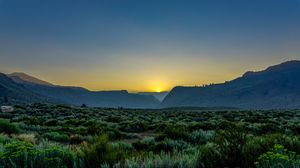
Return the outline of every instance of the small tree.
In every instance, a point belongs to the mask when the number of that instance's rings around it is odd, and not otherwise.
[[[86,104],[82,104],[81,107],[82,108],[86,108],[87,107]]]

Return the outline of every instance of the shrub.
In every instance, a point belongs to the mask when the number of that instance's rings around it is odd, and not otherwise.
[[[0,134],[0,144],[4,144],[9,142],[13,140],[7,136],[9,135],[4,134]]]
[[[217,136],[216,138],[216,142],[222,155],[222,163],[224,166],[233,167],[237,167],[242,165],[243,163],[243,154],[242,152],[244,151],[247,140],[247,136],[245,133],[244,127],[240,125],[234,125],[227,127],[226,131],[220,131]]]
[[[120,145],[119,147],[121,148],[116,149],[110,144],[108,142],[108,137],[105,135],[101,135],[96,138],[94,143],[92,144],[85,144],[83,147],[83,151],[85,159],[86,165],[89,167],[96,167],[94,168],[100,167],[101,164],[105,164],[106,163],[110,165],[112,165],[120,161],[120,162],[124,161],[126,156],[127,156],[126,150],[124,150]]]
[[[84,142],[84,141],[88,142],[92,142],[93,141],[93,137],[89,135],[90,136],[84,136],[76,134],[75,135],[71,135],[69,140],[70,142],[70,143],[74,144],[78,144]]]
[[[7,168],[16,167],[39,167],[43,168],[62,167],[72,167],[76,168],[85,166],[83,161],[81,157],[75,152],[68,147],[65,147],[47,142],[44,142],[37,146],[33,146],[33,144],[28,142],[20,141],[13,141],[3,145],[0,149],[0,163],[1,167]]]
[[[57,167],[70,167],[77,168],[86,167],[84,162],[83,155],[78,149],[74,148],[70,148],[69,146],[65,146],[44,141],[40,144],[39,145],[34,147],[34,153],[30,153],[34,159],[34,164],[32,164],[36,167],[50,167],[48,168]]]
[[[28,125],[40,125],[44,122],[42,120],[41,122],[38,118],[32,117],[26,116],[28,117],[26,117],[22,120],[25,120],[23,122]]]
[[[124,124],[126,123],[122,123],[122,126],[120,129],[121,131],[130,132],[141,132],[145,131],[149,129],[148,126],[149,124],[144,122],[138,121],[134,122],[130,122],[125,124],[127,125],[123,125]]]
[[[120,140],[121,139],[123,135],[121,133],[118,129],[110,128],[105,128],[103,132],[109,136],[107,137],[111,140]]]
[[[159,151],[171,152],[175,150],[177,150],[181,151],[188,148],[189,146],[190,145],[186,142],[182,140],[175,140],[169,139],[165,139],[165,140],[161,142],[156,145],[154,151],[158,151],[161,152]]]
[[[190,137],[186,128],[182,126],[168,126],[166,127],[165,127],[162,133],[162,134],[157,137],[156,136],[156,140],[165,140],[163,139],[167,138],[175,140],[189,140]]]
[[[271,168],[269,167],[276,168],[296,168],[300,167],[300,156],[298,155],[294,152],[287,151],[282,145],[276,144],[275,144],[273,149],[270,151],[259,156],[258,161],[255,163],[258,168]]]
[[[191,142],[197,144],[205,144],[205,143],[214,139],[216,135],[216,132],[214,131],[205,131],[200,129],[200,130],[193,131],[191,134]]]
[[[49,126],[57,126],[58,125],[58,121],[55,119],[49,119],[51,120],[47,120],[44,124],[44,125]]]
[[[132,142],[133,147],[137,150],[142,151],[140,150],[148,151],[146,150],[151,150],[154,145],[155,145],[155,140],[153,144],[149,144],[144,141],[138,141],[133,143]]]
[[[279,133],[281,132],[277,125],[276,125],[272,123],[266,123],[262,124],[256,124],[255,130],[254,130],[257,135],[261,135],[275,133]]]
[[[222,162],[222,154],[219,150],[218,145],[214,143],[208,143],[204,145],[199,147],[200,154],[197,163],[197,167],[204,168],[210,168],[223,167]]]
[[[288,136],[281,134],[268,134],[270,135],[259,136],[255,136],[249,137],[242,153],[244,159],[243,164],[247,166],[245,167],[254,167],[254,163],[261,154],[265,153],[273,148],[275,144],[281,144],[285,146],[288,150],[292,150],[298,152],[300,152],[300,144],[299,137],[293,136]]]
[[[133,150],[133,147],[131,143],[123,142],[116,142],[118,143],[113,143],[111,144],[113,149],[117,149],[128,150]]]
[[[87,129],[87,133],[93,135],[102,134],[103,132],[103,128],[99,125],[95,123],[91,123],[91,125],[89,125]]]
[[[20,130],[15,124],[11,123],[6,120],[0,120],[0,132],[10,134],[17,134],[21,131]]]
[[[217,126],[213,123],[206,121],[204,122],[202,122],[198,124],[195,126],[193,126],[197,129],[208,130],[215,130]]]
[[[69,136],[65,134],[61,134],[57,132],[49,132],[44,134],[43,133],[43,137],[49,140],[51,140],[59,142],[69,142]]]
[[[19,140],[29,142],[33,144],[34,144],[36,143],[36,139],[34,134],[18,134],[20,135],[16,135],[15,138]]]
[[[192,151],[184,152],[175,151],[172,153],[165,153],[163,152],[159,154],[154,154],[150,152],[147,156],[140,156],[128,159],[126,159],[125,164],[120,167],[129,168],[179,168],[192,168],[196,167],[197,161],[198,156],[199,154],[197,150],[190,150]]]
[[[3,167],[23,167],[27,166],[28,151],[29,152],[32,150],[33,146],[32,144],[28,142],[18,141],[12,141],[2,146],[2,150],[0,152],[0,162]]]

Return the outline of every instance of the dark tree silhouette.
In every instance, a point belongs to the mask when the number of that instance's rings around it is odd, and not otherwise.
[[[82,104],[81,107],[82,108],[86,108],[87,107],[86,104]]]

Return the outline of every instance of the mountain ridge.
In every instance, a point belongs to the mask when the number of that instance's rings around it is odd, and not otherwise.
[[[31,76],[24,73],[14,73],[11,75],[7,75],[3,74],[0,76],[1,80],[10,82],[2,82],[0,86],[0,96],[5,97],[9,97],[10,100],[18,100],[12,102],[22,103],[45,102],[55,103],[62,104],[67,104],[79,106],[83,104],[94,107],[110,107],[117,108],[115,107],[134,108],[156,108],[160,102],[152,96],[141,95],[128,93],[129,92],[125,90],[115,91],[90,91],[87,89],[80,87],[66,86],[62,86],[54,85]],[[6,89],[12,87],[13,85],[15,89]],[[35,99],[29,98],[31,97]]]
[[[54,86],[53,84],[37,78],[22,72],[12,72],[14,73],[6,74],[6,75],[12,79],[17,83],[22,83],[26,82],[30,83],[43,85],[50,86]]]
[[[54,103],[55,101],[49,98],[32,92],[28,90],[24,87],[24,85],[14,82],[14,80],[2,73],[0,73],[0,96],[8,98],[11,101],[9,102],[18,103],[24,103],[43,102],[49,102]],[[0,98],[0,102],[2,102],[4,100]]]
[[[225,107],[253,109],[265,109],[288,108],[300,108],[300,61],[296,60],[292,60],[268,67],[260,71],[250,71],[246,72],[241,76],[235,79],[222,83],[209,85],[201,87],[196,87],[176,86],[167,94],[163,95],[159,94],[155,96],[165,96],[161,103],[154,95],[158,93],[150,93],[146,92],[138,93],[130,93],[125,90],[103,91],[91,91],[82,87],[64,86],[58,86],[23,73],[15,73],[8,75],[0,74],[0,96],[8,96],[17,102],[52,102],[68,104],[80,106],[82,104],[95,107],[114,107],[137,108],[159,108],[182,107]],[[28,100],[24,97],[31,97]],[[20,78],[18,75],[22,75]]]
[[[169,94],[160,105],[161,108],[170,107],[179,107],[190,106],[203,107],[222,106],[240,108],[268,109],[277,108],[300,108],[300,61],[295,60],[268,67],[264,70],[255,72],[247,72],[243,75],[231,81],[225,82],[226,83],[215,84],[203,87],[174,87]]]

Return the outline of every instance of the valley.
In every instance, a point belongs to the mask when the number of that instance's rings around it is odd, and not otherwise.
[[[0,112],[0,128],[2,133],[0,137],[0,164],[4,167],[11,167],[15,165],[21,167],[32,164],[39,167],[131,167],[191,167],[263,167],[267,167],[265,163],[270,156],[265,156],[267,152],[282,149],[296,153],[280,153],[282,157],[292,158],[285,164],[299,167],[299,161],[300,143],[299,130],[300,110],[256,110],[181,108],[155,109],[91,108],[83,108],[61,105],[39,104],[28,105],[16,105],[13,112]]]

